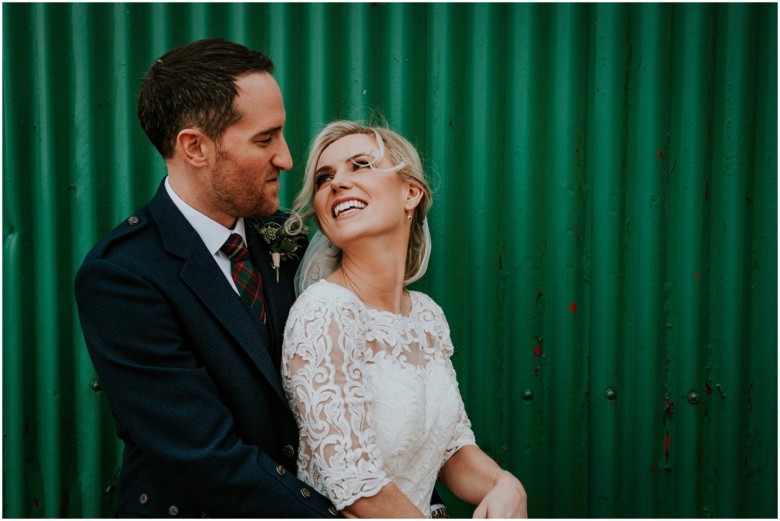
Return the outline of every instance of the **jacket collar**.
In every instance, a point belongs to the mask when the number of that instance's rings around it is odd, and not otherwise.
[[[168,253],[183,260],[180,275],[181,279],[214,315],[236,340],[275,389],[282,399],[286,400],[282,387],[278,369],[272,361],[268,347],[271,341],[268,331],[259,320],[254,318],[232,289],[199,236],[177,208],[161,183],[156,195],[150,203],[150,209],[160,234],[164,250]],[[272,318],[280,313],[275,306],[269,306]],[[273,302],[273,296],[266,291],[266,302]],[[269,279],[266,273],[262,273],[264,283]]]

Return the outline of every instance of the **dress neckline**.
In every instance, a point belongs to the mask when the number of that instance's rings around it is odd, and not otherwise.
[[[383,315],[405,320],[410,318],[414,314],[415,308],[415,299],[413,291],[403,290],[409,292],[411,306],[408,316],[401,313],[394,313],[390,311],[373,308],[368,306],[350,289],[322,278],[319,282],[334,286],[347,292],[357,300],[364,309],[373,314]]]

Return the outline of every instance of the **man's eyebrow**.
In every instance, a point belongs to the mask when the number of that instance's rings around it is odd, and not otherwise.
[[[282,130],[283,126],[277,126],[272,128],[266,129],[256,132],[254,136],[268,135],[273,134],[277,132]]]

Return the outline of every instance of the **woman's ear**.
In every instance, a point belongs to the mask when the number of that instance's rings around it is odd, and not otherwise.
[[[180,153],[185,161],[194,167],[203,167],[208,165],[211,153],[214,148],[213,141],[200,131],[196,129],[187,128],[180,131],[176,139],[176,148]]]
[[[417,183],[408,182],[407,187],[407,191],[405,205],[405,210],[408,211],[416,208],[419,204],[423,196],[423,190]]]

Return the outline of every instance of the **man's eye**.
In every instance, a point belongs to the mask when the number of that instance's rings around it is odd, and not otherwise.
[[[270,135],[269,137],[255,140],[257,141],[255,142],[260,145],[267,145],[271,143],[272,139],[272,138]]]

